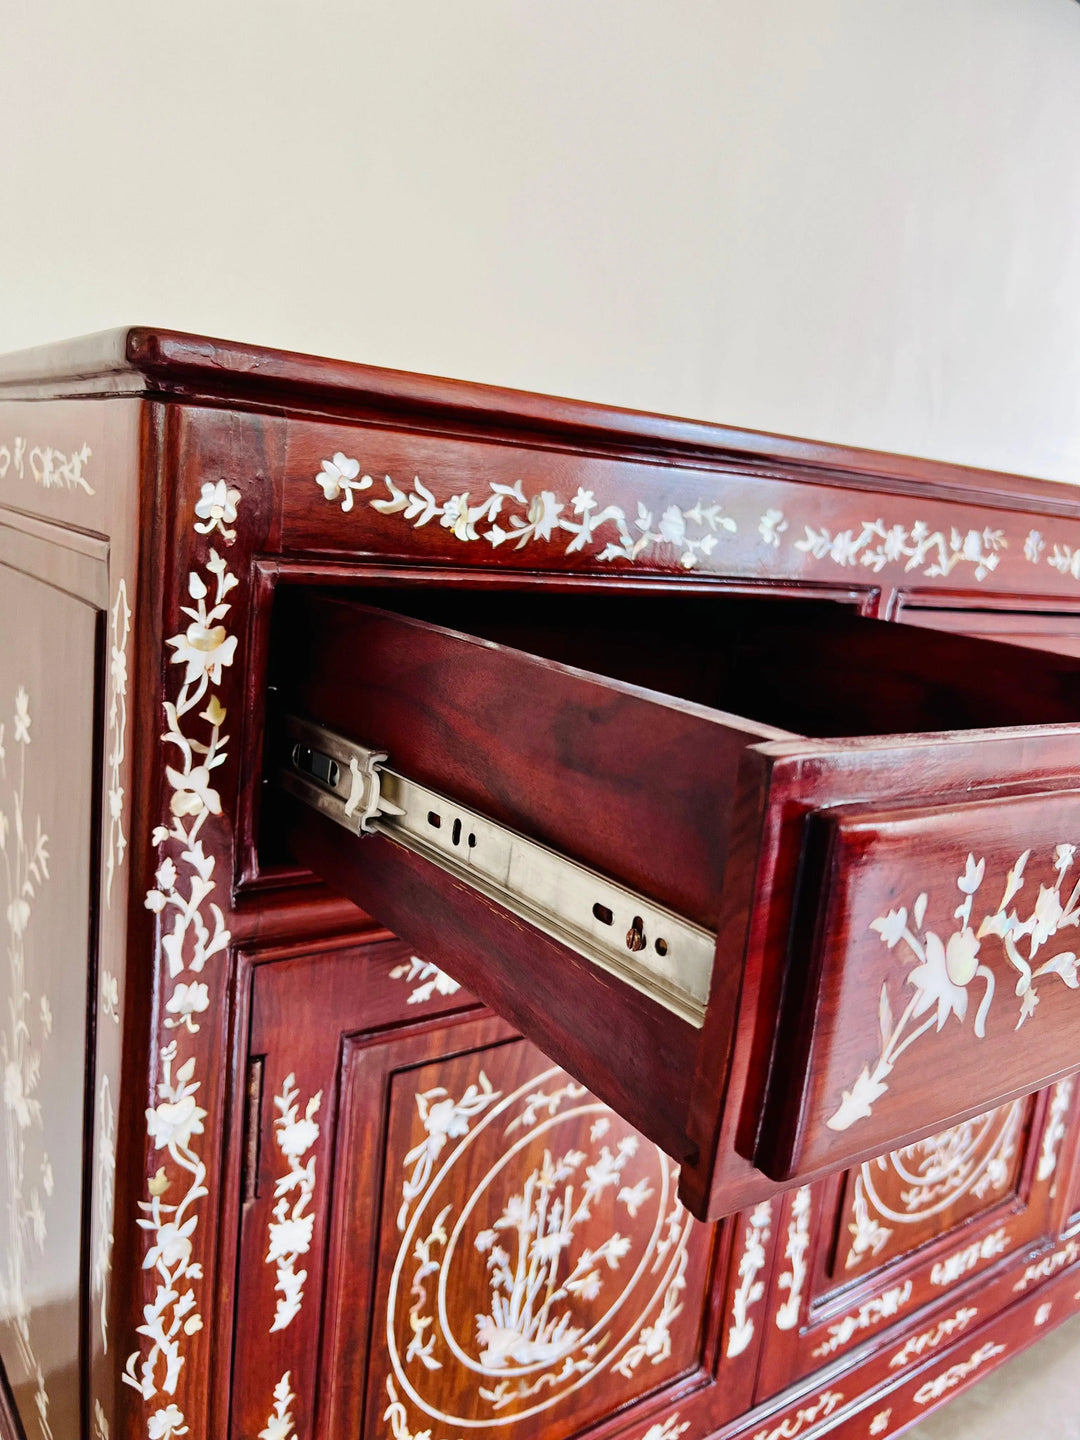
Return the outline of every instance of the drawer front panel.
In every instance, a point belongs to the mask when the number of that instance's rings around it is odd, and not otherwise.
[[[940,1106],[943,1089],[957,1109],[1022,1092],[1076,1065],[1080,1017],[1077,952],[1080,948],[1080,791],[1063,791],[889,812],[843,809],[814,817],[808,851],[820,854],[821,896],[806,958],[818,1004],[792,1013],[793,1060],[785,1113],[779,1117],[770,1170],[780,1178],[820,1168],[850,1144],[885,1143],[899,1131],[894,1104],[929,1116]]]

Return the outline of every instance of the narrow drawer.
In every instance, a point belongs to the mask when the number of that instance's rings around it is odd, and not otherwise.
[[[1080,1002],[1077,998],[1080,893],[1080,660],[875,622],[833,607],[725,600],[641,603],[444,594],[391,599],[392,608],[300,591],[288,597],[276,642],[273,777],[282,792],[280,829],[292,853],[462,982],[681,1162],[683,1201],[707,1219],[999,1105],[1080,1065]]]

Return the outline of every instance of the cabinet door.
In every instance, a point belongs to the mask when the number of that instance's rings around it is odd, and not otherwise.
[[[703,609],[703,632],[672,634],[659,654],[581,617],[572,651],[529,613],[509,621],[469,612],[469,633],[379,608],[325,598],[295,605],[291,637],[280,642],[277,680],[284,703],[317,726],[279,752],[287,835],[296,855],[466,984],[681,1163],[683,1199],[701,1216],[715,1216],[988,1109],[1055,1079],[1076,1065],[1077,951],[1069,943],[1080,920],[1080,792],[1075,787],[1080,665],[1073,659],[822,612]],[[591,670],[548,657],[592,654]]]
[[[1058,1236],[1065,1204],[1068,1158],[1062,1153],[1074,1085],[1069,1078],[1040,1095],[1016,1101],[786,1197],[779,1220],[781,1239],[770,1299],[772,1321],[762,1365],[761,1395],[773,1394],[802,1377],[859,1351],[885,1353],[891,1328],[903,1329],[908,1339],[896,1342],[882,1375],[888,1378],[979,1324],[1016,1297],[1016,1256]],[[994,1287],[995,1273],[1012,1267],[1006,1283]]]
[[[91,1171],[84,1153],[87,1084],[92,1083],[88,1007],[95,958],[91,941],[91,892],[99,849],[94,798],[100,778],[100,729],[102,714],[102,610],[107,598],[107,569],[93,542],[76,537],[69,550],[59,529],[38,523],[31,536],[20,530],[20,520],[0,512],[0,577],[0,1362],[27,1440],[48,1440],[80,1434],[80,1300],[87,1256],[83,1252],[84,1183]]]
[[[673,1437],[692,1414],[704,1434],[751,1404],[771,1232],[762,1214],[719,1228],[696,1223],[678,1202],[676,1165],[666,1155],[441,972],[395,941],[306,953],[256,966],[251,1001],[248,1158],[242,1210],[232,1432],[235,1438],[353,1440],[362,1433],[449,1440],[470,1433],[558,1439],[601,1427]]]

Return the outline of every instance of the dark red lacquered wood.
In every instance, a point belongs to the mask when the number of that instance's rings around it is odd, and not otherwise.
[[[755,628],[764,721],[815,737],[888,732],[893,711],[951,716],[935,724],[1072,722],[1071,666],[934,643],[923,628],[887,687],[864,684],[877,642],[850,627],[831,649],[823,603],[1074,656],[1080,505],[1070,490],[1025,479],[347,365],[145,328],[8,360],[0,369],[0,518],[50,522],[51,564],[82,566],[88,544],[107,554],[109,617],[123,578],[131,611],[121,784],[127,849],[95,918],[100,969],[118,979],[119,1015],[98,1009],[95,1082],[108,1074],[116,1107],[117,1194],[106,1209],[100,1117],[81,1164],[97,1229],[84,1249],[86,1423],[128,1440],[173,1421],[194,1438],[259,1434],[275,1410],[274,1387],[290,1372],[298,1437],[401,1424],[375,1364],[351,1360],[356,1334],[379,1335],[396,1227],[383,1182],[423,1133],[410,1091],[388,1110],[386,1085],[457,1079],[458,1035],[476,1025],[468,1053],[509,1054],[509,1030],[449,995],[410,1005],[403,979],[393,1019],[364,987],[362,952],[402,954],[384,931],[291,862],[263,783],[266,680],[276,666],[284,584],[333,589],[421,616],[420,590],[472,595],[472,621],[427,615],[554,661],[679,694],[706,597],[791,607]],[[926,913],[941,936],[956,920],[936,897],[957,882],[954,848],[987,858],[978,894],[1003,887],[1009,843],[955,817],[997,786],[1026,817],[1035,792],[1055,789],[1055,818],[1076,778],[1072,728],[1050,735],[949,742],[774,742],[742,756],[727,787],[715,1002],[689,1054],[680,1023],[660,1026],[605,981],[555,968],[529,1005],[496,922],[396,863],[397,906],[423,909],[430,932],[523,1029],[544,1009],[553,1052],[573,1068],[604,1044],[615,1064],[608,1098],[685,1155],[681,1184],[696,1207],[741,1211],[704,1235],[692,1286],[671,1296],[671,1356],[583,1391],[581,1409],[592,1437],[757,1436],[896,1434],[1080,1307],[1078,1105],[1058,1087],[1029,1105],[999,1188],[956,1196],[942,1210],[895,1234],[848,1271],[841,1241],[858,1223],[860,1161],[882,1146],[916,1147],[930,1130],[1047,1078],[1027,1065],[1068,1048],[1070,989],[1040,987],[1039,1009],[1015,1034],[991,1011],[984,1041],[971,1034],[978,993],[898,1059],[861,1140],[819,1123],[878,1043],[882,981],[896,1020],[913,988],[860,909],[913,908],[918,866],[934,868]],[[270,1335],[273,1269],[246,1198],[248,1063],[259,1045],[284,1076],[320,1056],[336,1203],[318,1200],[304,1321]],[[235,578],[222,628],[237,641],[186,722],[202,744],[210,695],[228,712],[226,758],[205,781],[217,796],[199,833],[205,862],[230,943],[195,973],[190,930],[175,975],[165,941],[175,915],[145,908],[165,859],[191,875],[182,846],[154,834],[172,823],[180,749],[163,741],[188,663],[168,641],[190,636],[193,574],[212,587],[211,561]],[[184,1283],[195,1298],[173,1333],[180,1363],[167,1385],[160,1357],[145,1394],[123,1381],[151,1358],[148,1311],[161,1297],[148,1206],[177,1204],[190,1180],[146,1130],[173,1042],[172,1072],[193,1058],[201,1129],[190,1135],[201,1172]],[[795,1200],[752,1163],[815,1165],[803,1279],[791,1329],[776,1322],[794,1287]],[[14,467],[13,438],[64,457],[88,445],[93,493]],[[1016,902],[1023,917],[1054,876],[1049,819]],[[881,824],[806,846],[854,805],[868,805]],[[91,1249],[109,1235],[105,1350]],[[903,850],[908,804],[949,815]],[[206,1006],[178,1027],[176,983],[206,985]],[[370,486],[336,493],[325,464],[340,454]],[[287,1004],[249,1007],[260,977],[278,974]],[[1013,971],[980,940],[1002,999],[1015,1003]],[[108,762],[97,784],[104,846],[112,842]],[[385,1248],[365,1250],[348,1215],[377,1223]],[[7,557],[21,571],[42,557],[40,532]],[[845,848],[876,863],[837,877],[829,864]],[[679,861],[669,883],[704,894],[703,874]],[[378,1066],[408,1034],[419,1048],[401,1069]],[[820,980],[813,1011],[797,997],[811,970]],[[824,730],[812,717],[844,709],[848,726]],[[525,1440],[545,1433],[541,1414],[514,1427]],[[446,1371],[441,1394],[459,1396],[470,1383]],[[641,876],[665,867],[638,845]],[[258,1113],[273,1146],[272,1093]],[[992,1077],[975,1095],[969,1081],[976,1062]],[[404,1418],[413,1431],[436,1423],[414,1408]],[[344,1070],[334,1060],[343,1033],[353,1036]],[[817,1080],[792,1062],[801,1046]]]

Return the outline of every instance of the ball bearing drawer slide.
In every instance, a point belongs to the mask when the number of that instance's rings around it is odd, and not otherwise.
[[[699,1028],[703,1023],[714,961],[715,935],[539,843],[494,822],[389,768],[387,753],[371,750],[310,721],[286,716],[287,758],[278,775],[281,788],[355,834],[380,833],[434,864]]]

